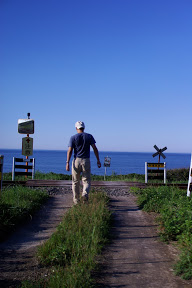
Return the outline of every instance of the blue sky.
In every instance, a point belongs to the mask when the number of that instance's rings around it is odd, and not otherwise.
[[[168,146],[167,152],[192,152],[192,144],[191,122],[192,92],[192,0],[161,0],[133,0],[67,0],[0,0],[0,88],[1,100],[0,123],[0,148],[21,148],[21,139],[25,136],[17,133],[17,121],[21,118],[27,118],[27,113],[31,112],[31,118],[35,120],[34,144],[34,149],[53,149],[66,150],[70,136],[76,132],[74,126],[76,121],[81,120],[85,122],[87,132],[91,133],[95,138],[100,151],[117,151],[154,152],[153,144],[161,148]]]

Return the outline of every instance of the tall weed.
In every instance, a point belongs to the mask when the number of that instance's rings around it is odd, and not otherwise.
[[[16,225],[28,217],[35,212],[48,197],[47,193],[38,190],[31,189],[27,187],[18,186],[14,186],[14,187],[3,189],[0,199],[0,218],[1,228],[8,230],[13,230],[15,226]]]
[[[52,267],[54,271],[48,281],[39,287],[63,287],[70,288],[91,287],[92,285],[91,273],[95,266],[95,257],[100,253],[103,246],[108,240],[111,218],[111,213],[107,206],[108,198],[104,193],[99,192],[90,194],[89,204],[79,204],[71,208],[65,215],[57,230],[48,241],[39,248],[38,255],[41,265]]]

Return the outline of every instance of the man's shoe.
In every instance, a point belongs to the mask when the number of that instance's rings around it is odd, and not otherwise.
[[[88,203],[88,196],[87,195],[83,195],[82,198],[82,202],[84,203]]]

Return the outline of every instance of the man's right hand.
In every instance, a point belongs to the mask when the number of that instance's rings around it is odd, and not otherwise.
[[[69,163],[66,163],[66,171],[70,171],[70,168]]]

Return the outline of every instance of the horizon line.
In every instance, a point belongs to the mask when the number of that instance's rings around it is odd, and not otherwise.
[[[126,151],[110,150],[99,150],[99,152],[103,152],[116,153],[150,153],[154,154],[154,150],[153,152],[151,151]],[[60,152],[63,151],[67,152],[67,150],[63,149],[43,149],[39,148],[41,149],[33,149],[33,151],[56,151]],[[22,151],[22,149],[20,148],[0,148],[0,150],[18,150]],[[192,152],[164,152],[166,153],[170,153],[185,154],[192,154]],[[91,150],[90,152],[95,152]]]

